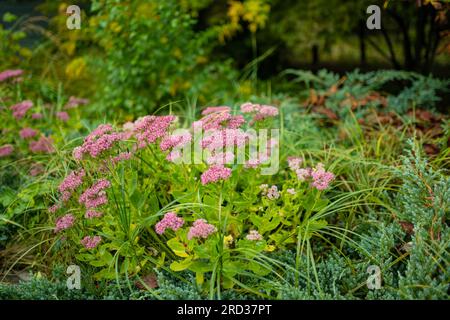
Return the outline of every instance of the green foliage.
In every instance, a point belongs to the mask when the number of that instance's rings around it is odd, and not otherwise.
[[[109,0],[107,1],[94,1],[91,8],[97,15],[96,39],[105,51],[105,57],[97,67],[105,74],[105,81],[100,97],[109,108],[122,108],[127,112],[154,112],[157,105],[185,98],[186,94],[194,94],[205,101],[205,93],[227,88],[233,80],[233,72],[226,63],[205,63],[210,60],[209,54],[216,35],[208,30],[201,32],[193,32],[195,20],[181,8],[177,0],[161,1],[148,0],[144,1],[129,1],[118,5],[119,1]]]

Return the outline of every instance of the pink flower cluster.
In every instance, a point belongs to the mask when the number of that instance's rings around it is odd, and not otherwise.
[[[121,153],[120,153],[116,156],[115,157],[111,157],[111,161],[114,165],[115,164],[122,161],[129,160],[131,158],[132,154],[131,152],[123,152]]]
[[[208,165],[217,165],[232,164],[235,158],[234,153],[230,152],[218,152],[220,153],[215,153],[208,158],[207,159],[206,161]]]
[[[16,70],[6,70],[0,73],[0,82],[2,82],[10,78],[14,78],[22,75],[23,74],[23,70],[18,69]]]
[[[84,154],[88,154],[92,157],[95,158],[105,151],[111,148],[113,144],[126,138],[124,133],[117,132],[113,132],[113,127],[108,124],[101,124],[87,136],[84,140],[83,145],[76,147],[73,151],[73,155],[76,160],[81,160]]]
[[[67,109],[75,108],[79,106],[80,105],[85,105],[89,103],[89,100],[87,99],[79,98],[72,96],[71,96],[68,101],[64,108]]]
[[[84,204],[87,209],[94,208],[102,205],[107,203],[108,199],[106,194],[105,189],[110,187],[111,183],[106,179],[102,179],[97,181],[94,185],[84,191],[84,192],[79,198],[79,203]]]
[[[276,185],[272,185],[269,189],[269,187],[267,184],[263,184],[259,186],[262,191],[262,195],[266,196],[267,198],[271,200],[275,200],[279,198],[280,196],[280,194]]]
[[[201,178],[201,183],[204,185],[216,182],[220,180],[224,180],[228,179],[231,175],[232,171],[231,169],[220,165],[213,165],[204,172],[202,173]]]
[[[103,214],[104,213],[94,210],[87,210],[85,214],[85,218],[89,219],[98,218],[102,216]]]
[[[176,231],[183,226],[184,222],[182,218],[177,216],[175,212],[169,212],[167,213],[166,213],[162,220],[157,223],[155,227],[156,232],[160,235],[164,233],[166,229],[170,229],[174,231]]]
[[[96,247],[101,241],[101,237],[99,236],[89,237],[91,236],[86,236],[80,241],[83,246],[87,249],[92,249]]]
[[[75,217],[71,214],[67,214],[57,219],[56,224],[54,231],[56,233],[69,228],[72,227],[75,221]]]
[[[71,172],[61,183],[58,188],[59,191],[62,195],[62,200],[65,201],[69,200],[69,199],[74,191],[83,183],[83,177],[85,176],[85,172],[83,169],[79,169],[81,170]]]
[[[68,113],[64,111],[61,111],[56,113],[57,118],[62,121],[67,122],[70,118]]]
[[[31,128],[23,128],[19,133],[20,137],[24,139],[28,139],[33,137],[37,135],[37,131]]]
[[[10,108],[13,112],[13,117],[17,118],[15,119],[20,119],[24,117],[27,111],[33,107],[33,102],[29,100],[25,100],[10,107]]]
[[[319,190],[323,190],[327,189],[329,185],[334,178],[335,177],[333,173],[325,171],[324,166],[320,163],[319,163],[316,168],[311,171],[312,184],[311,185],[317,189]]]
[[[9,144],[1,146],[0,147],[0,157],[5,157],[11,155],[13,151],[13,146]]]
[[[305,181],[311,178],[311,186],[319,190],[324,190],[328,188],[330,183],[334,180],[335,177],[333,173],[326,171],[322,163],[317,164],[316,168],[300,168],[302,161],[299,161],[300,158],[289,158],[288,161],[290,169],[295,172],[299,181]]]
[[[40,113],[33,113],[31,116],[31,118],[36,120],[38,119],[42,119],[43,117],[44,116]]]
[[[201,128],[206,131],[213,130],[226,129],[224,128],[232,129],[236,129],[241,127],[245,123],[245,119],[242,115],[238,115],[234,116],[230,113],[230,108],[225,106],[218,107],[209,107],[205,109],[201,114],[205,116],[197,121],[193,123],[193,128]]]
[[[303,162],[303,158],[297,157],[288,157],[288,160],[287,158],[289,168],[294,171],[300,169],[300,167]]]
[[[154,143],[157,139],[162,137],[166,135],[169,128],[172,123],[177,117],[170,115],[168,116],[146,116],[142,118],[137,120],[134,124],[133,131],[137,139],[139,148],[143,148],[150,144]]]
[[[191,142],[192,138],[191,134],[188,132],[184,132],[186,133],[170,135],[163,138],[160,144],[160,148],[162,151],[166,151],[172,148],[181,147],[185,146],[187,143]]]
[[[272,106],[266,105],[255,104],[248,102],[243,104],[242,104],[240,108],[242,113],[249,113],[254,114],[253,119],[251,123],[255,122],[256,121],[260,121],[270,117],[274,117],[278,115],[279,113],[278,108]]]
[[[48,138],[43,136],[37,141],[31,141],[29,145],[29,148],[31,152],[36,153],[53,153],[55,150],[53,146],[53,142],[51,138]]]
[[[203,148],[213,152],[216,151],[222,151],[224,148],[237,146],[241,146],[245,144],[248,138],[248,136],[243,130],[239,129],[224,129],[220,130],[212,130],[207,133],[205,138],[202,139],[201,143]]]
[[[249,234],[246,237],[247,240],[254,241],[259,241],[263,240],[262,234],[261,236],[258,232],[259,231],[254,230],[250,230]]]
[[[210,224],[208,224],[206,220],[202,219],[196,219],[198,220],[194,221],[193,225],[189,230],[187,237],[190,241],[193,238],[206,238],[213,233],[217,231],[216,227]]]

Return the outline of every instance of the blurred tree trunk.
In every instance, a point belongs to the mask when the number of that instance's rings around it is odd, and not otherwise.
[[[312,50],[312,65],[315,67],[317,67],[319,63],[319,46],[317,45],[313,45]]]
[[[359,39],[360,55],[360,64],[363,69],[366,66],[367,62],[366,52],[365,33],[366,25],[364,21],[365,20],[360,20],[359,25],[358,35]]]

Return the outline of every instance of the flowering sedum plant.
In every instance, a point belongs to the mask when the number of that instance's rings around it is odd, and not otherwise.
[[[54,221],[53,231],[61,247],[73,251],[78,260],[98,268],[96,277],[110,279],[122,274],[142,274],[154,268],[169,268],[173,271],[189,270],[195,272],[198,286],[230,288],[240,284],[239,277],[253,274],[264,276],[272,271],[265,257],[279,248],[295,247],[300,239],[309,238],[328,223],[323,219],[315,218],[315,213],[325,209],[329,200],[323,195],[335,177],[320,162],[311,168],[305,166],[303,158],[293,157],[283,164],[283,169],[272,175],[264,175],[262,168],[277,160],[280,141],[268,136],[265,142],[254,148],[251,144],[255,128],[264,129],[274,126],[278,111],[276,107],[247,103],[241,106],[241,112],[234,114],[229,106],[209,107],[203,110],[201,118],[188,129],[180,130],[176,116],[146,116],[118,127],[108,124],[101,124],[85,138],[82,144],[73,150],[72,170],[59,184],[56,200],[49,209]]]

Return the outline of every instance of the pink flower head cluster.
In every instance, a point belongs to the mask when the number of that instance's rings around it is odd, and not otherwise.
[[[286,192],[292,195],[296,195],[296,193],[295,189],[291,188],[290,188],[286,190]]]
[[[42,119],[43,117],[44,116],[40,113],[33,113],[31,116],[31,118],[36,120],[38,119]]]
[[[290,158],[288,160],[290,168],[295,172],[299,181],[305,181],[310,179],[311,185],[312,186],[319,190],[324,190],[328,188],[330,183],[334,180],[335,177],[333,173],[326,171],[322,163],[317,164],[316,168],[300,168],[301,162],[297,163],[295,159],[300,159],[298,158]]]
[[[206,149],[213,152],[216,151],[220,151],[228,147],[241,146],[245,144],[248,140],[248,136],[243,130],[239,129],[224,129],[220,130],[212,130],[207,133],[206,137],[202,139],[201,144],[202,148]]]
[[[242,113],[249,113],[254,114],[253,118],[252,123],[256,121],[260,121],[270,117],[274,117],[278,115],[279,113],[278,108],[272,106],[266,105],[255,104],[248,102],[243,104],[242,104],[240,108]]]
[[[92,249],[96,247],[101,241],[101,237],[99,236],[89,237],[91,236],[86,236],[81,240],[81,244],[87,249]]]
[[[62,121],[67,122],[70,118],[68,113],[64,111],[61,111],[56,113],[57,118]]]
[[[73,152],[73,155],[76,160],[81,160],[84,154],[88,154],[92,157],[95,158],[105,151],[110,149],[113,145],[115,143],[124,139],[125,138],[124,133],[115,132],[112,126],[108,124],[101,124],[87,136],[84,140],[83,145],[75,148]]]
[[[13,151],[13,146],[9,144],[1,146],[0,147],[0,157],[5,157],[10,155]]]
[[[325,171],[323,164],[319,163],[316,168],[311,171],[311,175],[312,181],[311,185],[317,189],[319,190],[323,190],[327,189],[332,180],[334,180],[334,174],[330,172]]]
[[[61,205],[57,203],[48,208],[48,211],[51,213],[56,213],[61,207]]]
[[[187,237],[190,241],[193,238],[206,238],[213,233],[217,231],[216,227],[211,224],[208,224],[206,220],[202,219],[196,219],[198,220],[194,221],[193,225],[189,230]]]
[[[157,139],[165,136],[169,128],[172,123],[177,117],[170,115],[168,116],[146,116],[142,118],[137,120],[134,124],[133,130],[134,134],[137,139],[139,148],[143,148],[150,144],[154,143]]]
[[[303,162],[303,159],[299,157],[288,157],[287,161],[288,161],[289,168],[294,171],[298,170]]]
[[[65,201],[69,200],[69,199],[74,191],[83,183],[83,178],[85,175],[85,170],[81,169],[77,171],[72,171],[61,183],[58,188],[59,191],[62,195],[62,200]]]
[[[20,137],[24,139],[28,139],[33,137],[37,135],[37,131],[31,128],[23,128],[19,133]]]
[[[114,165],[115,164],[122,161],[129,160],[131,158],[132,154],[131,152],[123,152],[121,153],[120,153],[116,156],[115,157],[111,157],[111,161]]]
[[[228,179],[231,175],[232,171],[231,169],[220,165],[213,165],[204,172],[202,173],[201,178],[201,183],[204,185],[216,182],[220,180],[224,180]]]
[[[18,69],[16,70],[6,70],[0,73],[0,82],[2,82],[8,79],[17,77],[22,75],[23,74],[23,70]]]
[[[254,241],[259,241],[263,240],[262,234],[261,236],[258,232],[259,231],[254,230],[250,230],[249,234],[246,237],[247,240]]]
[[[169,212],[164,215],[163,219],[158,222],[155,227],[155,229],[158,234],[162,234],[164,233],[166,229],[171,229],[174,231],[176,231],[183,226],[184,222],[182,218],[177,216],[175,212]]]
[[[230,152],[218,152],[220,153],[215,153],[209,157],[206,161],[208,165],[217,165],[232,164],[235,158],[234,153]]]
[[[167,136],[161,141],[160,145],[160,149],[163,151],[167,151],[167,150],[172,148],[185,146],[187,143],[191,142],[192,138],[191,134],[188,132],[187,132],[180,134],[176,134]]]
[[[274,185],[269,188],[270,187],[266,184],[262,184],[260,187],[260,188],[262,191],[262,195],[266,196],[267,198],[271,200],[275,200],[279,198],[280,196],[280,194],[276,185]]]
[[[230,108],[225,106],[218,107],[209,107],[205,109],[201,114],[205,116],[192,124],[194,128],[201,128],[206,131],[213,130],[226,129],[224,128],[232,129],[236,129],[241,127],[245,123],[245,119],[242,115],[238,115],[234,116],[230,113]]]
[[[55,150],[53,146],[53,142],[51,138],[48,138],[43,136],[37,141],[31,141],[29,145],[29,148],[31,152],[36,153],[53,153]]]
[[[107,179],[102,179],[97,181],[94,185],[84,191],[84,192],[79,198],[79,203],[84,204],[87,209],[94,208],[102,205],[107,203],[108,199],[106,194],[105,189],[110,187],[110,183]]]
[[[85,214],[85,218],[89,219],[98,218],[102,216],[103,214],[104,213],[94,210],[87,210]]]
[[[75,217],[71,214],[67,214],[57,219],[55,228],[54,232],[56,233],[69,228],[72,227],[75,221]]]
[[[20,119],[24,117],[27,111],[33,107],[33,102],[29,100],[25,100],[10,107],[10,108],[13,112],[13,117],[17,118],[15,119]]]
[[[80,105],[85,105],[89,103],[89,100],[87,99],[79,98],[72,96],[69,99],[69,100],[65,106],[65,109],[69,109],[78,107]]]

